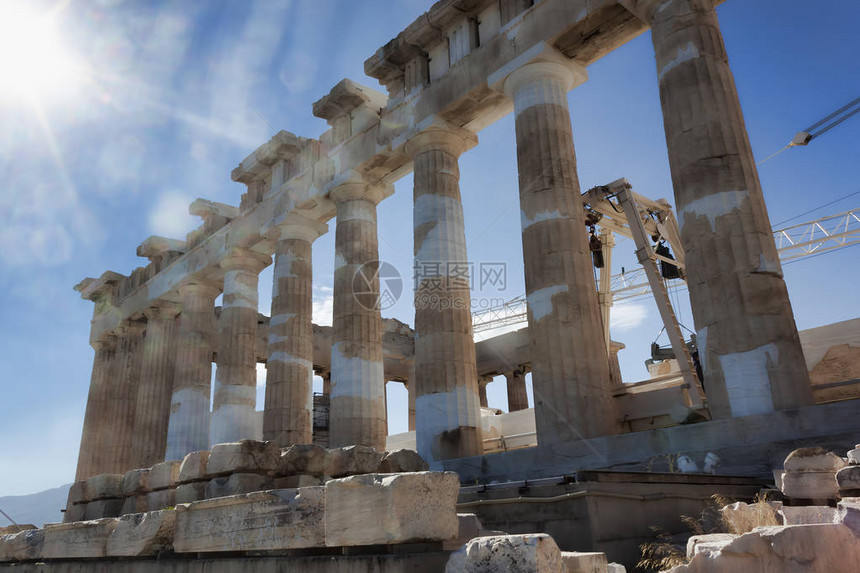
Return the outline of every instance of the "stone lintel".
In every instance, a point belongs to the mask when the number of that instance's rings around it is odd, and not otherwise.
[[[281,160],[288,160],[297,154],[307,145],[310,140],[282,130],[244,159],[231,173],[232,180],[246,184],[250,184],[266,175],[269,171],[272,165]]]
[[[234,219],[239,216],[239,208],[234,206],[201,198],[198,198],[189,205],[189,214],[202,217],[205,220],[212,216],[220,216],[230,220]]]
[[[369,178],[354,170],[350,169],[337,176],[327,187],[328,196],[335,204],[345,201],[360,199],[365,199],[377,204],[383,199],[393,194],[395,188],[391,184]]]
[[[672,3],[677,0],[618,0],[619,4],[646,24],[651,25],[655,16],[658,12],[662,12],[664,7]],[[711,7],[715,7],[719,4],[726,0],[711,0]]]
[[[168,252],[183,253],[186,251],[186,242],[183,240],[174,239],[153,235],[144,240],[137,248],[137,256],[149,258],[150,260],[161,257]]]
[[[512,97],[519,86],[534,79],[550,75],[566,83],[567,91],[587,81],[588,75],[585,67],[568,58],[551,46],[544,42],[539,42],[532,47],[491,74],[487,78],[487,85],[492,89]]]
[[[333,87],[329,94],[313,103],[313,115],[326,120],[330,125],[338,118],[344,115],[349,114],[359,107],[366,107],[376,111],[385,107],[387,100],[385,95],[370,88],[361,85],[348,79],[343,79]]]

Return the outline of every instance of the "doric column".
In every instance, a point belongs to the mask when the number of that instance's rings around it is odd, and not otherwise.
[[[214,302],[220,292],[219,288],[206,284],[197,283],[184,285],[179,288],[181,299],[181,309],[173,389],[171,399],[165,460],[181,460],[187,453],[209,449],[210,402],[213,347],[215,339],[215,325]]]
[[[109,387],[114,378],[113,374],[115,362],[116,342],[115,336],[107,335],[91,343],[95,352],[82,435],[75,481],[82,481],[99,473],[100,459],[103,455],[102,451],[107,420],[106,415],[108,393]]]
[[[254,423],[256,400],[256,356],[258,301],[258,275],[271,261],[270,257],[245,249],[235,248],[221,261],[220,266],[225,272],[221,314],[219,320],[219,329],[216,371],[209,439],[210,445],[254,438],[256,434]]]
[[[141,344],[145,326],[138,322],[126,321],[116,329],[117,342],[116,351],[116,369],[113,373],[113,379],[109,384],[105,412],[104,438],[101,446],[102,454],[100,458],[103,464],[96,468],[97,473],[123,473],[132,468],[134,460],[132,444],[136,410],[136,396],[140,378],[141,354]]]
[[[416,385],[415,380],[415,371],[414,360],[409,369],[410,376],[408,381],[404,383],[408,396],[408,431],[415,431],[416,407],[416,393],[415,389]]]
[[[313,293],[312,242],[327,230],[327,226],[308,219],[293,220],[273,228],[267,233],[267,237],[276,240],[271,314],[268,344],[267,372],[263,424],[263,439],[276,442],[280,447],[313,443],[312,421],[313,411],[313,326],[312,321]]]
[[[477,137],[469,131],[452,127],[432,117],[428,125],[419,127],[419,132],[408,140],[405,151],[413,158],[414,172],[415,334],[416,439],[418,452],[428,461],[479,455],[482,451],[480,424],[480,404],[471,316],[468,263],[463,213],[459,187],[458,157],[467,149],[477,144]]]
[[[322,378],[323,384],[323,394],[330,397],[331,395],[331,372],[327,370],[320,372],[319,376]]]
[[[652,26],[651,34],[656,56],[660,97],[682,243],[686,254],[686,271],[709,409],[714,417],[741,416],[813,404],[811,388],[741,108],[712,0],[627,1],[626,5]]]
[[[478,378],[479,398],[480,406],[484,408],[488,408],[487,387],[488,384],[493,381],[493,376],[482,376]]]
[[[511,412],[528,409],[528,400],[525,379],[525,369],[516,369],[512,371],[505,373],[507,388],[508,411]]]
[[[140,381],[136,393],[136,407],[132,443],[133,461],[132,466],[141,468],[149,467],[164,460],[166,448],[171,399],[175,369],[177,323],[176,318],[179,313],[179,306],[170,303],[160,302],[143,311],[147,319],[146,332],[143,342],[141,361]]]
[[[382,324],[379,304],[378,247],[376,205],[382,197],[381,190],[356,176],[332,189],[330,196],[337,206],[331,363],[331,397],[329,447],[364,445],[384,450],[386,437],[385,427],[384,382],[382,344]]]
[[[617,431],[616,415],[609,389],[609,365],[593,274],[593,268],[584,221],[566,92],[587,79],[585,70],[547,45],[539,44],[491,76],[488,81],[514,99],[523,247],[538,444],[542,446],[611,434]]]

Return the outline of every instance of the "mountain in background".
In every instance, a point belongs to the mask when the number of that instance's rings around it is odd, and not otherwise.
[[[61,509],[65,508],[68,494],[71,484],[67,484],[59,487],[28,495],[0,497],[0,509],[7,514],[19,524],[32,524],[40,527],[47,523],[55,523],[63,521]],[[0,526],[13,525],[0,513]]]

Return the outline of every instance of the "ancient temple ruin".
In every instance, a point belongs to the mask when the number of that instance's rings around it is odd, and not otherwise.
[[[178,462],[205,451],[210,463],[222,446],[260,439],[281,450],[318,443],[333,451],[354,446],[387,450],[385,383],[393,379],[406,384],[416,452],[434,469],[458,473],[461,484],[518,483],[593,470],[642,470],[658,456],[683,454],[701,464],[708,453],[722,460],[717,474],[761,480],[800,444],[852,449],[860,430],[855,399],[816,403],[775,246],[742,113],[712,0],[441,0],[365,61],[365,73],[384,87],[383,93],[344,78],[312,106],[331,128],[317,139],[281,131],[239,163],[230,176],[248,187],[238,206],[197,199],[189,209],[204,222],[184,239],[149,236],[136,250],[150,262],[126,276],[112,271],[82,281],[75,289],[95,304],[90,341],[95,352],[76,481],[143,468],[171,473],[159,487],[130,484],[123,498],[80,493],[70,506],[113,499],[75,517],[91,519],[131,513],[152,493],[241,474],[246,492],[289,486],[323,488],[323,468],[277,475],[277,468],[234,468],[180,479]],[[603,297],[595,283],[587,229],[589,215],[611,205],[621,208],[605,220],[607,231],[662,233],[679,248],[694,315],[701,379],[689,357],[676,352],[685,379],[673,387],[626,389],[621,383]],[[588,80],[588,65],[651,28],[674,194],[672,207],[636,196],[624,179],[590,191],[579,187],[572,125],[567,93]],[[468,260],[457,158],[479,143],[480,130],[509,113],[514,114],[527,307],[529,328],[479,343],[473,341],[469,278],[455,269]],[[357,292],[354,280],[364,267],[378,265],[377,205],[393,193],[393,183],[412,172],[414,180],[414,243],[417,279],[414,328],[381,317],[378,278],[371,273],[367,292]],[[511,410],[526,410],[524,373],[530,370],[534,389],[535,440],[511,451],[486,453],[481,394],[487,376],[506,374]],[[334,313],[331,328],[312,324],[313,241],[331,230],[335,232]],[[215,497],[206,482],[147,506],[149,511]],[[316,372],[326,379],[327,421],[315,425],[312,380]],[[258,274],[274,264],[272,309],[258,309]],[[201,552],[200,540],[179,540],[180,521],[192,528],[188,509],[177,508],[174,551]],[[256,411],[256,364],[266,363],[267,383],[261,422]],[[757,484],[713,477],[708,487],[750,494]],[[524,507],[493,519],[499,528],[534,522]],[[480,505],[478,489],[461,489],[459,503]],[[321,546],[338,546],[334,524],[322,534]],[[341,475],[378,472],[382,453],[365,467]],[[655,430],[635,420],[662,416],[669,421]],[[647,496],[646,488],[629,476],[628,490]],[[572,482],[545,484],[557,496]],[[597,474],[581,474],[582,483],[606,481]],[[654,265],[653,254],[640,251],[640,261]],[[286,549],[252,543],[242,549]],[[316,482],[287,478],[314,474]],[[221,496],[240,491],[225,484]]]

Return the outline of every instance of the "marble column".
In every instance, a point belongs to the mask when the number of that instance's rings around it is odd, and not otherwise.
[[[213,347],[215,340],[215,325],[214,302],[221,290],[208,284],[194,283],[180,286],[181,308],[174,379],[171,399],[165,460],[182,460],[187,453],[209,449],[210,394],[211,388]]]
[[[651,35],[656,57],[660,98],[682,243],[685,251],[687,278],[709,409],[714,417],[743,416],[813,404],[810,383],[744,120],[712,0],[627,1],[626,5],[652,26]]]
[[[132,441],[135,421],[137,388],[140,380],[142,340],[146,325],[138,322],[126,321],[115,330],[117,339],[116,352],[116,369],[113,373],[113,379],[108,386],[106,405],[104,412],[104,436],[101,447],[103,464],[96,468],[96,473],[123,473],[133,468],[134,458],[132,450]]]
[[[415,378],[414,373],[414,365],[410,369],[411,376],[408,381],[404,383],[404,385],[407,391],[408,401],[408,431],[415,431],[416,405]]]
[[[325,371],[319,374],[323,382],[323,386],[322,390],[323,394],[329,397],[331,396],[331,371]]]
[[[297,223],[279,226],[267,234],[277,233],[268,349],[265,406],[263,420],[263,439],[276,442],[280,447],[313,443],[313,326],[312,322],[313,292],[312,244],[328,227],[315,221],[308,220],[305,224]]]
[[[142,350],[140,380],[136,393],[136,409],[132,442],[133,460],[133,467],[149,467],[164,460],[166,450],[171,398],[175,368],[177,323],[176,318],[179,313],[179,306],[170,303],[160,302],[144,311],[147,321],[146,330]]]
[[[463,212],[460,194],[458,157],[467,149],[477,144],[477,137],[469,131],[452,127],[432,117],[429,125],[418,127],[421,131],[408,140],[405,151],[413,157],[414,173],[415,335],[415,371],[416,439],[418,452],[428,461],[465,457],[482,453],[479,392],[472,328],[468,262]]]
[[[533,353],[531,359],[538,444],[543,446],[612,434],[619,428],[610,391],[609,363],[593,274],[593,268],[583,214],[566,92],[587,79],[585,70],[546,44],[538,44],[487,80],[514,100],[523,248],[530,338]]]
[[[528,409],[528,400],[525,379],[525,370],[521,369],[516,369],[512,371],[505,373],[507,388],[508,411],[511,412]]]
[[[225,272],[221,314],[219,320],[218,352],[209,436],[210,445],[255,438],[256,376],[256,353],[258,314],[258,276],[260,271],[271,263],[271,257],[241,248],[234,248],[219,264]]]
[[[95,351],[81,441],[75,481],[82,481],[99,473],[107,419],[105,417],[109,385],[113,382],[116,352],[116,337],[112,335],[107,335],[102,338],[94,341],[92,345]]]
[[[329,447],[356,445],[372,446],[381,451],[385,449],[386,427],[385,396],[382,345],[382,323],[379,303],[378,246],[376,205],[382,197],[380,189],[356,178],[335,187],[329,195],[337,206],[336,224],[331,365],[331,394]]]
[[[479,403],[482,408],[489,408],[488,404],[487,391],[487,385],[493,381],[493,377],[487,376],[483,376],[478,378],[479,396]]]

